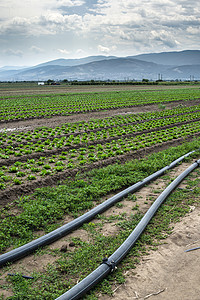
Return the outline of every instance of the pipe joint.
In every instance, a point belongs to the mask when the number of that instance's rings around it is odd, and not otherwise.
[[[200,166],[200,160],[196,160],[195,163],[197,163],[198,167]]]
[[[117,269],[116,264],[113,260],[111,261],[107,260],[109,259],[105,257],[104,259],[103,257],[103,260],[101,264],[107,264],[105,265],[109,266],[111,272],[112,272]]]

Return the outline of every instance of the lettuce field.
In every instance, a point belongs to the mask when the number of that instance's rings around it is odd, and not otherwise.
[[[170,142],[170,145],[199,135],[200,129],[200,103],[192,105],[193,101],[199,101],[200,95],[200,89],[165,90],[159,91],[131,91],[111,92],[64,95],[54,95],[6,97],[2,97],[0,103],[1,110],[0,155],[0,196],[2,200],[18,193],[22,195],[25,185],[28,192],[34,187],[41,186],[42,182],[48,186],[48,178],[62,179],[69,174],[75,174],[74,171],[105,165],[111,161],[121,160],[125,161],[127,156],[134,157],[143,150],[148,152],[158,146],[162,146]],[[91,121],[76,121],[59,124],[55,127],[51,127],[51,117],[65,115],[67,120],[67,114],[83,114],[87,112],[91,113]],[[26,126],[31,118],[48,118],[49,126],[41,126],[35,129],[17,128],[13,130],[5,127],[9,124],[17,124],[16,120],[26,120]],[[112,111],[121,107],[127,107],[127,113],[101,119],[101,111]],[[134,114],[135,106],[149,107],[149,112]],[[160,106],[165,108],[158,111],[151,111],[151,104]],[[99,119],[92,119],[92,113],[95,109],[99,111]],[[164,106],[169,102],[177,103],[173,109],[169,109]],[[128,112],[131,107],[134,113]]]
[[[69,93],[40,95],[6,95],[0,96],[0,202],[1,212],[0,235],[0,249],[1,253],[25,243],[38,236],[39,232],[48,232],[60,226],[65,218],[73,218],[81,214],[101,201],[103,197],[127,187],[162,167],[189,151],[200,148],[200,89],[198,85],[184,88],[167,88],[126,91],[126,90],[106,92]],[[38,282],[27,283],[13,279],[5,279],[6,270],[15,266],[5,266],[1,274],[4,288],[0,289],[0,299],[54,299],[77,280],[77,274],[73,273],[74,263],[79,261],[82,249],[90,248],[86,254],[91,256],[92,247],[99,255],[113,250],[108,237],[97,250],[92,242],[86,245],[81,239],[76,238],[72,241],[78,249],[60,257],[56,251],[46,250],[49,256],[54,255],[58,261],[53,261],[52,267],[48,266],[40,275],[35,273]],[[84,227],[96,241],[101,237],[94,233],[95,223],[91,223]],[[118,216],[121,230],[130,231],[125,223],[125,218]],[[99,286],[98,291],[107,290],[107,294],[112,294],[109,282],[105,288]],[[98,299],[97,292],[93,292],[87,299]],[[115,234],[116,244],[121,240],[123,235],[120,230],[119,238]],[[56,287],[50,283],[50,273],[56,282]],[[90,268],[83,266],[83,276],[88,273]],[[119,271],[117,282],[123,281]],[[99,261],[96,257],[96,262],[91,262],[91,267]],[[67,254],[68,265],[64,259]],[[139,211],[136,218],[140,219]],[[102,216],[101,222],[105,221]],[[108,250],[103,249],[107,246]]]

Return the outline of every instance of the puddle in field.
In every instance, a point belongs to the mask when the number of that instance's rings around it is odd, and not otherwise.
[[[11,128],[6,128],[0,129],[0,133],[3,132],[7,132],[10,131],[8,132],[16,131],[20,131],[26,129],[31,128],[31,126],[27,126],[25,127]]]

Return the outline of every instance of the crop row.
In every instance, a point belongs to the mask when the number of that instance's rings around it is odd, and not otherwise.
[[[185,89],[158,91],[138,91],[108,92],[99,94],[95,93],[80,94],[68,95],[40,96],[12,97],[0,98],[0,120],[4,121],[34,118],[45,117],[50,117],[56,115],[67,115],[73,113],[85,112],[109,109],[139,105],[158,103],[183,100],[200,99],[200,89]]]
[[[114,139],[123,136],[130,136],[138,133],[144,131],[149,131],[158,130],[160,127],[173,126],[174,124],[186,122],[191,122],[200,118],[200,112],[196,112],[196,113],[184,115],[180,115],[168,118],[152,120],[137,124],[131,124],[109,128],[104,129],[94,132],[89,132],[81,133],[76,136],[72,134],[58,138],[41,140],[36,140],[36,142],[28,142],[25,144],[19,144],[15,146],[10,142],[6,147],[0,149],[0,158],[3,160],[8,159],[14,157],[19,157],[25,155],[29,155],[35,152],[37,153],[41,153],[49,150],[66,148],[66,147],[70,148],[76,145],[87,145],[93,143],[102,142],[102,140],[104,144],[107,140]]]
[[[127,127],[128,131],[133,130],[133,132],[142,130],[145,126],[146,125],[139,125],[142,122],[148,121],[161,118],[174,118],[181,114],[185,115],[179,118],[180,121],[178,121],[177,117],[175,122],[185,121],[194,119],[199,118],[200,105],[196,105],[191,107],[184,107],[166,110],[156,113],[149,112],[136,115],[137,114],[131,114],[124,116],[117,116],[109,118],[92,120],[88,122],[67,123],[62,125],[55,128],[45,127],[38,128],[32,131],[12,133],[13,134],[8,133],[6,130],[0,134],[0,146],[5,149],[9,145],[13,147],[19,144],[26,144],[30,141],[36,143],[37,140],[49,139],[52,140],[59,137],[66,136],[71,134],[74,135],[90,131],[97,131],[108,130],[112,127],[116,127],[115,131],[118,131],[117,127],[122,126],[134,125],[135,122],[137,125]],[[127,129],[124,127],[125,131]],[[166,124],[166,121],[163,122]],[[147,128],[148,124],[146,124]],[[148,128],[152,128],[151,126]],[[159,122],[162,123],[162,121]]]
[[[113,140],[104,144],[90,145],[87,147],[83,147],[76,149],[71,149],[67,152],[63,151],[61,154],[48,157],[41,157],[38,159],[30,159],[25,162],[16,161],[13,165],[0,167],[0,188],[4,190],[7,186],[18,185],[22,184],[28,181],[33,181],[41,178],[45,176],[50,176],[66,170],[79,167],[112,157],[117,157],[121,155],[134,152],[142,148],[146,148],[161,143],[176,139],[190,136],[195,134],[199,134],[200,130],[200,122],[193,122],[192,124],[188,124],[177,127],[170,128],[144,134],[129,138]]]

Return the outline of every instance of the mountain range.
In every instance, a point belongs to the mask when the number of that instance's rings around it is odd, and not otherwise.
[[[184,50],[186,51],[172,52],[167,52],[144,54],[124,57],[108,56],[93,56],[77,59],[59,59],[46,62],[30,67],[4,67],[0,68],[0,81],[45,81],[49,79],[56,80],[127,80],[140,80],[144,79],[155,80],[161,79],[166,80],[200,80],[200,50]]]

